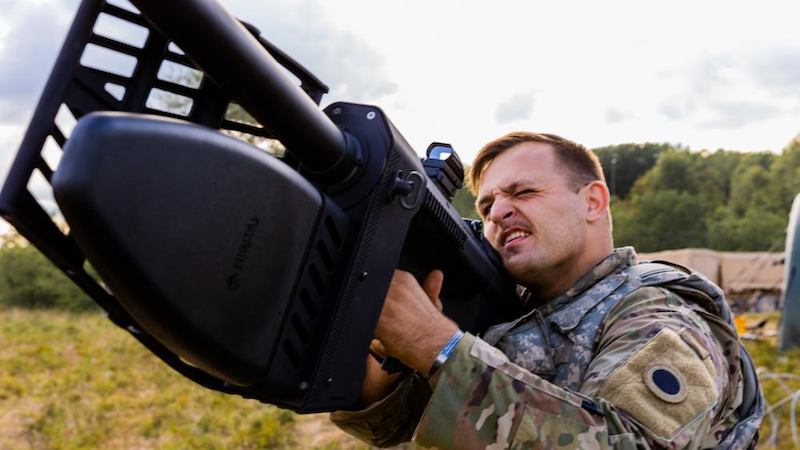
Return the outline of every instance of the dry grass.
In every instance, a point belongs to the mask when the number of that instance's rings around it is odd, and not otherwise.
[[[777,337],[762,337],[757,340],[747,340],[745,344],[752,357],[761,381],[761,386],[769,408],[773,413],[766,416],[760,431],[761,439],[759,448],[766,449],[792,449],[800,447],[795,445],[791,430],[792,418],[792,405],[789,397],[795,393],[800,393],[800,347],[783,353],[777,351]],[[746,314],[747,323],[750,327],[764,319],[768,321],[763,331],[777,330],[781,316],[777,313],[766,314]],[[795,410],[795,425],[800,429],[800,405]]]
[[[370,448],[332,426],[324,414],[302,416],[254,401],[206,390],[183,378],[154,357],[139,344],[100,315],[11,309],[0,312],[0,450],[164,449],[290,449],[353,450]],[[746,342],[761,373],[787,373],[800,375],[800,350],[781,355],[776,351],[774,339]],[[772,421],[767,418],[762,429],[762,448],[794,448],[790,428],[790,407],[788,403],[774,410],[779,424],[776,447],[764,445],[771,434]],[[800,387],[800,380],[765,380],[762,384],[767,400],[773,404]],[[748,323],[758,322],[765,316],[748,316]],[[777,315],[768,318],[776,323]]]
[[[133,339],[98,314],[75,314],[52,311],[2,310],[0,317],[0,448],[5,449],[221,449],[303,448],[348,449],[357,448],[356,442],[329,424],[325,415],[302,417],[276,407],[204,389],[178,375],[158,360]]]

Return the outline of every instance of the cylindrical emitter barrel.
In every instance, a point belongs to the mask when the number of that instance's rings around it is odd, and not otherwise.
[[[178,45],[190,59],[239,103],[292,153],[309,172],[325,172],[347,155],[344,134],[293,81],[284,74],[280,66],[243,25],[214,0],[131,0],[148,21]]]

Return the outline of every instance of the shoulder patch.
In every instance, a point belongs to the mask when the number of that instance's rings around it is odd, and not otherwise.
[[[650,366],[644,374],[644,380],[645,384],[654,395],[667,402],[672,403],[680,403],[685,399],[687,394],[686,383],[683,376],[679,371],[668,364],[661,363],[657,363]]]
[[[711,410],[718,396],[713,370],[702,361],[695,350],[691,347],[672,329],[663,329],[625,362],[614,370],[599,391],[599,395],[643,425],[648,432],[659,438],[669,440],[681,429]]]

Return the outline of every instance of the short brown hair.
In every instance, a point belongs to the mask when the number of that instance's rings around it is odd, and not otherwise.
[[[537,142],[549,144],[554,150],[557,162],[567,170],[568,179],[572,188],[577,190],[589,183],[597,180],[605,182],[602,167],[596,155],[590,150],[580,144],[553,134],[522,132],[512,132],[488,143],[479,151],[469,171],[469,187],[472,192],[477,194],[479,188],[481,177],[493,159],[510,148],[525,142]]]

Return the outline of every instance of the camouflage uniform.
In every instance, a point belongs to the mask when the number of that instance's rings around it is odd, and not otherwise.
[[[390,396],[361,411],[332,413],[332,420],[344,430],[374,445],[387,446],[413,439],[422,446],[444,449],[621,448],[746,448],[752,444],[764,411],[760,390],[750,379],[755,372],[740,358],[745,355],[718,288],[694,272],[690,275],[671,268],[640,273],[637,256],[631,247],[614,252],[560,296],[512,322],[493,327],[481,338],[466,334],[442,368],[427,382],[418,374],[406,378]],[[703,294],[697,286],[714,292]]]

